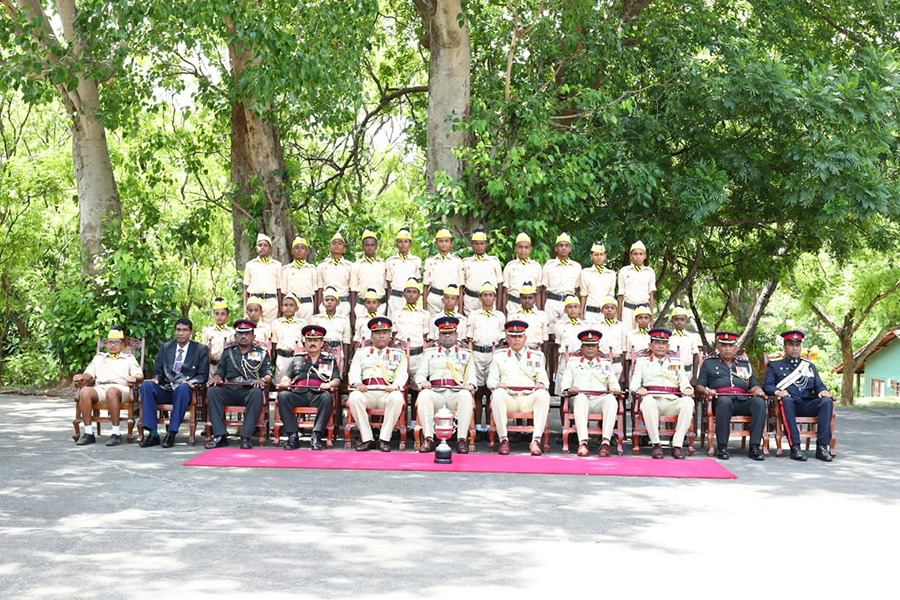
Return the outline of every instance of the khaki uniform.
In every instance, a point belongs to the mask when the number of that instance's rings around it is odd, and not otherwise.
[[[460,293],[462,293],[463,280],[462,259],[450,253],[445,257],[438,255],[427,258],[424,264],[423,284],[430,287],[428,297],[424,299],[425,308],[430,314],[435,315],[444,311],[441,299],[444,289],[450,284],[454,284],[460,287]]]
[[[507,263],[503,270],[503,280],[504,284],[507,289],[507,300],[505,310],[507,314],[511,314],[517,311],[520,307],[518,300],[519,292],[525,281],[531,281],[536,290],[542,283],[542,266],[536,261],[529,259],[523,263],[523,261],[517,259]]]
[[[690,378],[693,374],[693,356],[700,353],[699,346],[699,336],[683,330],[673,330],[669,340],[670,344],[670,351],[674,351],[681,358],[681,363]]]
[[[599,344],[600,352],[611,355],[615,375],[617,379],[621,379],[623,369],[624,353],[627,342],[627,333],[625,325],[621,321],[615,320],[612,325],[608,324],[605,319],[595,325],[595,328],[603,334]]]
[[[280,288],[281,281],[282,263],[274,259],[270,259],[265,265],[258,256],[246,263],[243,282],[248,295],[260,298],[262,307],[262,321],[268,324],[272,324],[278,315],[278,298],[277,293]]]
[[[329,286],[334,288],[338,295],[339,303],[335,313],[349,318],[351,308],[349,302],[350,281],[353,264],[347,260],[343,258],[337,263],[330,257],[316,265],[318,288],[323,290]],[[318,313],[325,313],[324,305],[319,305]]]
[[[119,389],[123,401],[128,401],[130,390],[126,377],[135,376],[143,374],[133,354],[120,353],[115,359],[106,353],[98,353],[92,360],[84,372],[94,378],[93,386],[97,393],[99,402],[105,402],[107,391],[112,388]]]
[[[598,357],[591,360],[581,357],[575,357],[567,365],[562,377],[561,390],[568,390],[574,387],[580,391],[569,399],[574,419],[579,442],[588,440],[588,415],[601,413],[603,417],[602,426],[602,437],[607,440],[611,438],[615,425],[618,402],[612,393],[589,396],[582,392],[598,392],[602,391],[617,392],[621,390],[611,362]]]
[[[257,323],[254,332],[254,341],[262,343],[271,341],[272,329],[270,325],[262,321]]]
[[[616,272],[605,267],[600,271],[593,265],[582,270],[580,292],[585,307],[583,318],[589,323],[594,324],[598,323],[604,319],[601,309],[604,297],[615,297]]]
[[[566,352],[573,353],[577,352],[581,347],[581,342],[578,338],[578,334],[588,329],[592,328],[587,322],[581,319],[576,319],[574,324],[567,316],[557,323],[557,327],[556,342],[558,346],[558,367],[555,376],[555,392],[558,396],[563,388],[561,384],[566,366]]]
[[[505,336],[504,326],[506,319],[502,312],[493,310],[488,313],[482,309],[468,315],[466,336],[472,343],[474,358],[474,365],[477,386],[485,386],[489,368],[493,357],[494,348]]]
[[[549,325],[548,316],[545,312],[538,309],[532,309],[527,312],[520,308],[516,311],[508,316],[508,320],[520,320],[528,323],[528,327],[525,332],[526,338],[526,344],[529,348],[540,349],[542,344],[548,340],[549,336]]]
[[[331,317],[324,313],[314,314],[309,323],[311,325],[320,325],[326,329],[326,333],[323,340],[330,345],[339,344],[349,344],[351,341],[351,325],[348,317],[337,314]]]
[[[435,321],[439,318],[446,316],[449,316],[458,319],[458,323],[457,328],[459,341],[466,339],[467,333],[467,319],[457,311],[451,314],[447,314],[442,311],[440,313],[432,315],[430,321],[431,325],[430,326],[428,337],[429,340],[437,341],[439,337],[439,333]]]
[[[498,435],[502,439],[507,437],[508,412],[520,412],[533,413],[534,425],[533,440],[539,440],[546,426],[549,412],[550,394],[548,390],[549,382],[546,370],[546,361],[542,352],[524,348],[517,354],[511,349],[495,351],[489,370],[487,386],[492,389],[491,398],[491,411]],[[537,384],[543,384],[543,389],[527,390],[516,390],[497,387],[501,382],[510,387],[532,388]]]
[[[409,370],[414,373],[418,367],[424,348],[426,338],[428,334],[431,321],[429,313],[423,309],[416,307],[411,310],[407,304],[403,309],[396,312],[392,317],[393,324],[392,329],[395,340],[404,343],[408,342]]]
[[[235,329],[226,325],[221,328],[223,329],[218,329],[216,325],[212,325],[203,329],[201,333],[201,343],[208,347],[209,356],[211,364],[217,365],[226,344],[234,341]]]
[[[655,273],[652,268],[643,265],[639,272],[632,264],[622,268],[618,274],[618,285],[619,295],[624,296],[621,320],[629,327],[634,327],[634,309],[641,305],[649,305],[650,293],[656,291],[656,280]]]
[[[386,259],[386,283],[392,287],[391,295],[387,300],[387,316],[393,320],[398,312],[404,309],[406,302],[402,295],[403,289],[410,278],[420,280],[422,263],[420,257],[409,254],[405,259],[398,254]]]
[[[627,360],[628,359],[633,361],[635,353],[649,348],[650,337],[648,333],[643,333],[638,329],[634,329],[627,334],[626,339],[626,348],[625,352]]]
[[[272,328],[271,342],[277,349],[275,360],[275,374],[273,379],[276,383],[281,381],[290,366],[296,349],[303,345],[302,336],[302,329],[306,326],[306,322],[294,316],[289,324],[284,317],[276,319]]]
[[[364,318],[367,312],[362,302],[368,289],[374,288],[382,301],[376,313],[384,316],[386,309],[385,287],[386,283],[386,264],[384,260],[376,258],[370,263],[365,257],[354,262],[351,272],[350,291],[357,293],[357,302],[354,310],[357,319]]]
[[[576,290],[581,287],[581,277],[582,267],[578,262],[568,259],[564,265],[559,259],[551,259],[544,265],[542,283],[548,295],[543,309],[547,314],[549,326],[548,333],[554,336],[556,323],[565,316],[564,311],[563,297],[567,294],[576,294]]]
[[[643,386],[649,392],[640,402],[640,410],[648,431],[648,435],[652,444],[659,444],[659,416],[679,416],[672,441],[672,447],[681,447],[685,436],[692,424],[694,401],[691,397],[682,396],[682,390],[690,387],[690,378],[681,366],[679,359],[667,355],[660,360],[654,356],[638,358],[629,388],[633,393]],[[661,388],[656,391],[650,388]]]
[[[430,347],[426,350],[415,373],[415,384],[419,385],[427,381],[436,386],[455,386],[476,385],[475,371],[472,352],[455,344],[452,348]],[[458,423],[458,439],[466,439],[474,410],[473,394],[467,390],[437,389],[425,389],[419,392],[417,403],[417,418],[424,431],[425,437],[434,437],[434,410],[444,407],[456,412]]]
[[[298,296],[299,300],[296,317],[308,322],[315,311],[314,296],[318,288],[318,275],[316,267],[312,263],[304,262],[302,267],[296,267],[296,260],[282,267],[280,288],[283,294],[292,292]]]
[[[485,282],[489,282],[498,289],[503,280],[502,266],[499,260],[494,256],[486,254],[480,256],[471,256],[462,260],[462,269],[464,286],[461,292],[465,294],[463,305],[465,314],[481,310],[481,303],[479,297],[481,287]]]
[[[391,385],[402,389],[408,381],[408,371],[406,353],[390,348],[379,349],[372,347],[356,351],[350,364],[348,378],[348,383],[351,389],[360,384],[383,388]],[[353,389],[348,396],[348,407],[359,429],[362,441],[371,441],[373,437],[366,408],[384,409],[384,423],[381,428],[380,439],[389,443],[396,424],[404,407],[404,397],[400,389],[388,393],[383,390],[370,389],[366,393]]]

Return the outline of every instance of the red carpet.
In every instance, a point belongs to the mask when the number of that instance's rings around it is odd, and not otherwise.
[[[657,460],[639,457],[586,458],[561,455],[546,455],[539,457],[516,455],[500,456],[496,454],[480,453],[465,455],[454,455],[452,465],[438,465],[433,462],[433,454],[420,454],[412,452],[393,452],[389,453],[341,451],[336,450],[317,452],[307,450],[287,451],[280,449],[263,449],[243,450],[228,448],[221,448],[208,451],[184,463],[187,466],[368,470],[403,471],[430,471],[619,476],[685,478],[732,479],[738,478],[713,459]]]

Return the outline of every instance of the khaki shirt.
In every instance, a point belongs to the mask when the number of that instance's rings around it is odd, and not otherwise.
[[[423,309],[417,307],[410,311],[409,305],[405,305],[403,309],[395,312],[393,315],[393,324],[392,329],[395,339],[402,342],[409,342],[411,348],[418,348],[424,346],[425,340],[428,333],[431,322],[429,313]]]
[[[120,353],[115,359],[106,353],[98,353],[92,360],[84,372],[92,377],[97,385],[109,384],[128,385],[127,377],[141,375],[142,371],[134,356],[130,354]]]
[[[319,263],[317,267],[317,277],[318,287],[323,290],[330,286],[335,288],[339,297],[348,296],[349,293],[352,263],[342,257],[339,263],[335,263],[331,257],[329,258]]]
[[[636,328],[628,333],[626,337],[626,358],[631,359],[633,358],[633,353],[650,348],[649,347],[650,338],[649,333],[641,333],[639,329]]]
[[[569,318],[566,317],[559,320],[556,329],[556,339],[559,349],[560,355],[565,355],[566,349],[571,353],[578,351],[581,347],[581,342],[578,338],[578,334],[585,330],[594,328],[590,324],[581,319],[576,319],[574,325]]]
[[[234,341],[235,330],[231,327],[225,325],[222,330],[218,330],[214,324],[203,329],[201,333],[201,342],[208,347],[209,356],[210,360],[215,361],[219,360],[226,344]]]
[[[443,312],[435,314],[431,318],[428,339],[433,340],[438,340],[439,334],[435,321],[439,318],[447,316],[456,317],[459,321],[457,328],[458,335],[457,339],[462,340],[466,339],[467,333],[467,318],[459,313],[457,310],[452,315],[448,315]]]
[[[326,329],[324,340],[328,342],[349,344],[351,340],[351,327],[349,318],[337,314],[331,317],[324,313],[317,313],[310,319],[309,324],[320,325]]]
[[[265,265],[258,257],[247,262],[245,266],[244,277],[243,282],[249,295],[260,294],[276,294],[280,288],[282,267],[282,263],[274,259],[270,259]]]
[[[462,260],[462,265],[463,279],[465,287],[472,292],[478,294],[482,285],[486,282],[490,282],[496,289],[503,280],[502,266],[499,260],[494,256],[483,254],[481,260],[475,256],[468,257]]]
[[[294,316],[291,323],[286,322],[284,317],[279,318],[274,321],[272,327],[271,342],[280,350],[292,350],[297,346],[302,346],[302,330],[306,325],[305,321]]]
[[[467,329],[465,337],[471,340],[473,344],[487,347],[492,346],[498,343],[504,338],[505,334],[504,327],[506,320],[505,316],[501,311],[493,310],[487,313],[482,309],[467,315]]]
[[[363,258],[356,261],[351,268],[350,289],[360,295],[364,295],[369,288],[373,288],[378,292],[379,296],[384,296],[386,281],[386,264],[384,260],[376,258],[373,262],[370,262]]]
[[[642,357],[637,359],[634,372],[630,382],[629,389],[633,392],[642,387],[646,389],[649,386],[678,388],[679,394],[669,394],[658,392],[650,392],[651,396],[681,395],[680,391],[690,387],[690,378],[685,371],[677,357],[667,355],[660,360],[651,355],[650,357]]]
[[[520,320],[528,323],[528,327],[525,332],[526,338],[526,345],[534,347],[539,346],[549,338],[548,330],[549,326],[548,317],[544,311],[537,309],[533,309],[526,314],[521,308],[514,313],[510,314],[508,320]]]
[[[403,288],[411,277],[420,280],[422,263],[420,257],[409,254],[405,259],[398,254],[387,259],[385,279],[392,289],[397,289],[402,292]],[[393,285],[394,281],[398,285]]]
[[[566,390],[575,387],[582,391],[607,391],[616,392],[620,391],[618,380],[613,371],[612,361],[596,358],[589,360],[583,357],[574,357],[569,360],[563,373],[561,389]]]
[[[443,291],[445,287],[451,283],[461,287],[464,281],[462,267],[462,260],[458,257],[452,254],[448,254],[445,258],[438,255],[427,258],[425,262],[423,284],[434,288]]]
[[[471,350],[455,345],[449,348],[431,347],[426,349],[420,362],[415,375],[415,381],[417,385],[427,381],[453,380],[457,386],[469,385],[476,386],[476,369],[474,368]]]
[[[292,262],[283,266],[281,274],[281,283],[280,288],[283,293],[294,292],[299,298],[310,298],[314,295],[318,288],[318,275],[316,267],[312,263],[304,262],[303,267],[299,268]]]
[[[539,287],[542,283],[543,270],[541,264],[529,258],[524,264],[521,260],[517,259],[507,263],[503,270],[503,282],[509,291],[510,295],[517,297],[524,282],[528,281],[532,282],[535,288]]]
[[[624,296],[624,300],[633,304],[649,304],[650,293],[656,291],[656,280],[655,273],[651,267],[643,266],[639,272],[634,267],[634,265],[628,265],[620,270],[618,274],[618,283],[619,295]]]
[[[256,324],[256,328],[254,330],[254,339],[259,342],[268,342],[271,340],[272,330],[271,326],[261,320],[260,322]]]
[[[612,325],[607,324],[604,318],[602,322],[595,324],[595,328],[602,333],[602,337],[600,341],[600,351],[606,353],[611,353],[614,358],[622,355],[627,343],[627,333],[625,325],[620,321],[616,320]]]
[[[569,259],[564,266],[558,259],[549,259],[543,267],[543,277],[542,284],[548,292],[559,294],[569,293],[574,294],[577,288],[581,287],[581,277],[582,267],[578,262]]]
[[[586,298],[585,304],[594,307],[600,308],[604,298],[608,296],[615,297],[616,274],[612,269],[603,268],[602,272],[597,270],[593,265],[582,270],[580,292],[581,296]]]
[[[367,323],[373,318],[379,316],[377,312],[375,313],[367,313],[363,319],[357,319],[355,331],[353,337],[353,341],[357,343],[358,346],[362,346],[371,339],[371,330],[367,327]]]
[[[673,330],[670,340],[670,351],[676,352],[680,357],[683,366],[693,368],[693,358],[695,354],[699,354],[699,341],[698,336],[686,331]]]
[[[517,357],[515,352],[511,349],[498,350],[494,354],[490,365],[486,385],[493,390],[501,382],[513,387],[533,387],[538,383],[542,383],[545,388],[550,386],[546,370],[546,361],[543,353],[537,350],[531,350],[527,348],[523,348]]]
[[[348,378],[348,383],[351,388],[361,383],[365,385],[377,385],[394,386],[400,388],[406,385],[408,378],[408,364],[405,352],[396,349],[386,348],[380,350],[373,347],[369,347],[356,350],[349,367]],[[383,379],[386,384],[364,383],[372,379]]]

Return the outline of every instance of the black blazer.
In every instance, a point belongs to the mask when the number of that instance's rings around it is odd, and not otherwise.
[[[175,373],[172,368],[174,363],[178,344],[173,340],[166,343],[160,348],[154,368],[153,379],[156,379],[160,386],[170,391],[176,386],[183,382],[194,384],[206,383],[209,376],[209,359],[207,346],[194,341],[189,342],[180,373]]]

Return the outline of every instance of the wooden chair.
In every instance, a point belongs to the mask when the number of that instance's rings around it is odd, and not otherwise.
[[[530,433],[534,433],[534,417],[533,412],[511,412],[507,411],[507,419],[513,419],[515,424],[507,426],[507,432]],[[493,453],[496,434],[496,426],[491,408],[490,396],[486,410],[490,416],[488,432],[489,442],[489,451]],[[542,447],[544,454],[549,453],[550,449],[549,442],[549,411],[548,418],[544,430],[541,435],[542,439]],[[533,390],[535,388],[526,388],[509,386],[507,389],[517,391]]]
[[[257,424],[260,446],[264,446],[268,437],[269,417],[269,396],[270,386],[265,386],[263,390],[263,402]],[[240,428],[243,424],[243,418],[247,408],[243,406],[225,406],[223,416],[226,427],[235,426]],[[206,444],[212,440],[212,425],[208,413],[208,405],[205,400],[206,395],[204,391],[204,405],[206,409],[205,438]],[[252,344],[265,348],[270,355],[271,362],[271,343],[267,341],[263,342],[256,340]],[[251,387],[250,383],[222,383],[221,386]],[[236,344],[232,342],[225,345],[226,349]]]
[[[468,446],[469,452],[475,452],[475,441],[476,433],[474,421],[474,405],[475,395],[474,391],[470,391],[473,402],[473,406],[472,417],[467,435],[469,441]],[[421,425],[418,421],[413,431],[414,437],[414,448],[416,452],[420,449],[422,440],[422,429]],[[465,389],[461,387],[439,386],[434,389],[447,389],[454,390]],[[416,405],[416,415],[418,411],[417,400]],[[457,430],[457,439],[460,433]],[[455,415],[457,411],[451,411]]]
[[[128,443],[132,443],[134,439],[133,431],[135,424],[135,411],[140,409],[139,383],[129,384],[130,393],[128,398],[123,398],[120,404],[120,416],[123,409],[127,411],[127,418],[126,422],[128,430],[127,437]],[[143,372],[144,368],[145,346],[145,340],[142,336],[140,340],[125,336],[123,353],[134,355]],[[92,412],[92,421],[96,426],[96,434],[100,436],[100,423],[111,423],[111,419],[108,414],[108,405],[104,400],[93,405]],[[78,416],[78,402],[84,383],[78,383],[76,387],[75,401],[76,405],[76,416],[72,422],[75,432],[73,438],[76,442],[81,436],[80,428],[82,421]],[[99,353],[105,339],[101,336],[97,341],[96,353]],[[107,412],[107,416],[101,416],[101,411]]]
[[[340,410],[340,386],[331,390],[333,404],[332,411],[327,424],[326,445],[329,450],[333,447],[333,441],[335,413]],[[298,427],[302,430],[312,430],[318,407],[295,407],[292,412],[296,416],[303,416],[302,420],[298,422]],[[278,447],[280,442],[280,431],[284,424],[281,418],[278,405],[277,394],[274,402],[273,427],[273,440],[274,446]],[[336,357],[336,365],[339,373],[341,372],[342,358],[342,348],[338,346]],[[312,389],[308,386],[299,386],[277,386],[277,391],[297,389]]]
[[[634,455],[640,455],[640,438],[648,434],[640,409],[640,399],[632,393],[632,442]],[[661,438],[674,436],[678,417],[659,415],[659,433]],[[688,452],[691,457],[695,454],[694,446],[696,435],[694,424],[696,417],[696,401],[691,420],[691,426],[688,431],[687,438],[689,442]],[[631,371],[629,375],[629,381],[633,375],[637,359],[649,357],[652,353],[648,348],[632,352]],[[669,350],[668,356],[677,358],[677,353]],[[663,427],[668,424],[671,427]]]
[[[188,445],[194,445],[195,441],[196,425],[200,408],[205,406],[206,393],[207,387],[205,383],[203,384],[191,384],[191,398],[185,414],[185,419],[181,422],[187,422],[189,428]],[[157,414],[157,428],[163,425],[168,426],[171,420],[171,413],[174,408],[173,404],[160,404],[156,404]],[[138,440],[143,441],[144,437],[143,427]],[[203,417],[205,420],[205,411],[203,411]]]

